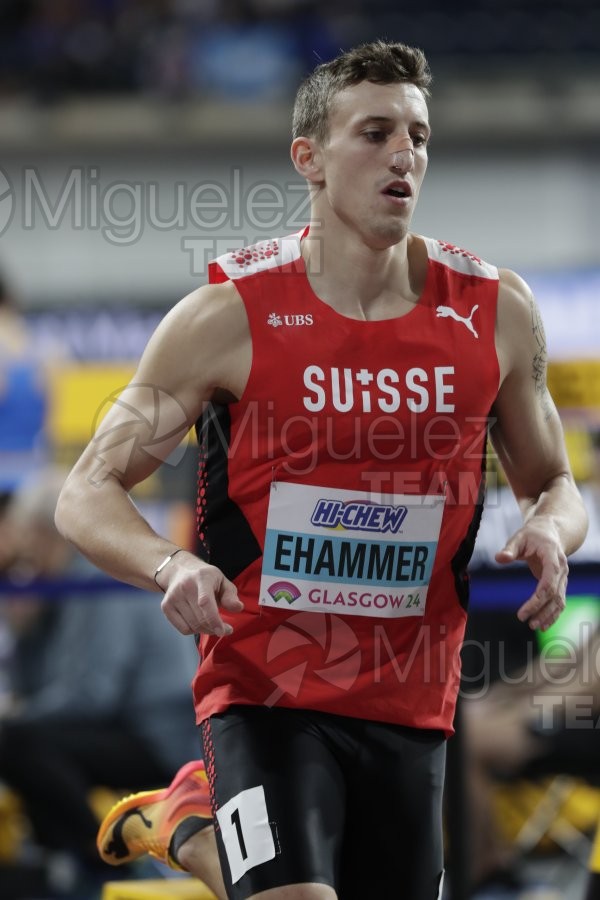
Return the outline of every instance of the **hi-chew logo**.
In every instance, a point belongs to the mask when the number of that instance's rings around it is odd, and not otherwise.
[[[291,605],[293,603],[301,596],[301,593],[295,585],[286,581],[279,581],[274,583],[267,589],[270,596],[275,602],[284,601]]]
[[[311,517],[311,524],[320,527],[365,531],[375,533],[398,533],[407,514],[407,507],[352,500],[343,502],[339,500],[322,498],[317,501]]]

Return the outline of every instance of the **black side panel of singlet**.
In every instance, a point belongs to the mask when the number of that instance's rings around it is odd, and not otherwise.
[[[470,589],[469,577],[467,567],[472,555],[482,516],[486,486],[487,439],[482,447],[482,476],[473,515],[465,536],[451,561],[451,567],[454,575],[455,585],[460,604],[466,612],[468,608]]]
[[[198,536],[201,548],[200,552],[209,562],[217,567],[231,580],[262,555],[262,550],[246,518],[239,507],[229,496],[228,450],[230,445],[231,419],[228,406],[211,403],[196,424],[196,429],[200,451],[198,511]]]

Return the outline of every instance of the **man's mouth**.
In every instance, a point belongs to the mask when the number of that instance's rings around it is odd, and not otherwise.
[[[385,195],[399,198],[410,198],[412,195],[412,191],[409,184],[406,182],[395,182],[382,191]]]

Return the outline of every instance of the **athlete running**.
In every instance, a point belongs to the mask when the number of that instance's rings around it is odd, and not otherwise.
[[[540,314],[525,282],[455,246],[408,231],[427,166],[429,70],[420,50],[375,41],[317,67],[299,89],[294,110],[292,161],[311,192],[311,221],[303,232],[224,255],[211,265],[210,284],[184,298],[156,329],[121,406],[114,406],[72,472],[57,511],[57,525],[95,564],[129,583],[164,590],[163,611],[179,632],[199,635],[200,659],[194,694],[226,896],[318,900],[374,896],[429,900],[440,896],[443,871],[441,812],[446,737],[451,734],[468,597],[468,565],[481,512],[488,432],[523,512],[523,525],[496,556],[500,564],[526,559],[538,583],[516,614],[533,628],[547,629],[564,609],[568,555],[583,542],[586,515],[569,468],[559,419],[545,384],[546,348]],[[198,420],[202,451],[199,537],[206,551],[202,559],[155,534],[128,498],[128,490],[150,475],[173,444]],[[101,853],[115,862],[148,849],[202,877],[197,861],[207,817],[178,816],[185,776],[168,791],[118,807],[102,828]],[[154,844],[139,838],[144,826]]]

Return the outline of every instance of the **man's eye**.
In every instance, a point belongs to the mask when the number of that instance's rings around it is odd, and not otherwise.
[[[386,132],[379,130],[370,130],[363,133],[366,138],[369,142],[383,142],[386,138]]]

